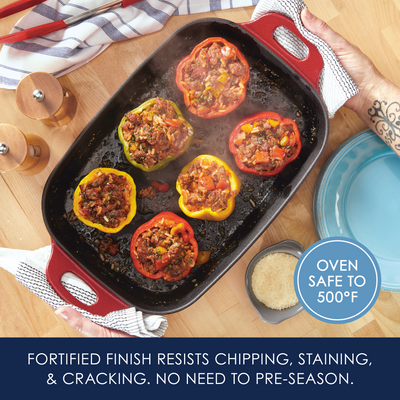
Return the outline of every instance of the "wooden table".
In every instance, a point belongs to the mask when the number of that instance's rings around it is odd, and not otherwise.
[[[366,128],[359,118],[347,109],[341,108],[330,122],[330,134],[326,148],[311,173],[291,200],[262,236],[230,271],[197,302],[181,312],[168,316],[169,326],[166,337],[400,337],[400,293],[382,291],[375,305],[365,316],[351,323],[340,325],[327,324],[313,318],[305,310],[293,318],[278,325],[270,325],[261,321],[247,298],[244,285],[244,274],[249,261],[260,249],[285,239],[298,240],[305,249],[318,240],[313,223],[312,199],[315,182],[322,167],[332,152],[346,139]],[[44,138],[50,147],[50,160],[45,170],[35,176],[25,176],[15,172],[0,175],[0,247],[33,250],[50,244],[50,238],[42,219],[41,204],[42,190],[51,171],[79,134],[109,98],[144,59],[160,45],[168,36],[185,23],[202,17],[221,17],[236,22],[242,22],[250,20],[254,7],[249,7],[197,15],[172,17],[161,32],[111,45],[106,51],[86,65],[58,80],[62,85],[72,90],[78,100],[78,109],[75,118],[68,124],[60,128],[49,127],[38,121],[34,121],[21,114],[15,102],[15,91],[0,89],[0,122],[14,125],[24,132],[34,133]],[[312,12],[329,23],[332,27],[361,48],[374,62],[380,71],[396,84],[400,86],[400,49],[397,42],[400,32],[400,5],[397,1],[353,0],[308,0],[307,5]],[[16,281],[14,276],[0,268],[0,337],[77,337],[81,336],[55,315],[51,308]],[[8,34],[14,24],[25,13],[20,13],[2,20],[0,27],[0,35]],[[0,0],[1,7],[11,0]]]

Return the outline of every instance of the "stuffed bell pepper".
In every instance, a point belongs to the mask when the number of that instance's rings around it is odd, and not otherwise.
[[[175,282],[187,276],[195,265],[198,255],[198,245],[194,235],[194,231],[188,222],[182,218],[171,212],[162,212],[150,220],[139,227],[134,234],[131,240],[130,250],[133,263],[138,272],[151,279],[163,279],[169,282]]]
[[[193,136],[193,128],[184,118],[176,104],[171,101],[160,98],[155,98],[147,101],[137,108],[125,115],[121,121],[118,130],[119,138],[123,145],[125,154],[129,162],[136,167],[147,172],[153,171],[164,167],[170,162],[178,157],[188,149]]]
[[[293,120],[285,118],[278,114],[273,112],[262,112],[251,116],[240,122],[231,133],[229,140],[229,148],[232,153],[239,168],[245,172],[266,177],[276,175],[282,171],[287,165],[298,157],[302,147],[301,139],[297,124]]]
[[[250,76],[250,69],[246,59],[236,46],[220,37],[210,37],[196,46],[189,55],[182,60],[177,67],[176,82],[179,89],[183,92],[185,103],[191,113],[206,119],[222,116],[234,110],[244,99],[246,95],[246,86]]]
[[[225,162],[214,156],[208,155],[200,155],[184,167],[178,177],[176,185],[177,190],[180,195],[179,201],[179,205],[182,211],[189,217],[203,220],[220,221],[226,219],[233,211],[235,207],[235,197],[239,193],[241,185],[238,177]]]
[[[74,193],[73,202],[73,210],[78,219],[87,225],[107,233],[115,233],[131,222],[136,213],[136,186],[131,176],[126,173],[110,168],[96,168],[81,180]]]

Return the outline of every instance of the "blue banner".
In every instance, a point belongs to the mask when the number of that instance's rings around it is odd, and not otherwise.
[[[257,395],[270,398],[274,395],[284,398],[291,396],[323,396],[324,400],[364,395],[370,398],[387,393],[397,393],[398,371],[397,362],[400,358],[400,339],[302,338],[209,338],[205,339],[171,338],[154,339],[104,338],[45,339],[3,338],[1,342],[1,359],[2,369],[0,381],[4,393],[12,393],[12,397],[18,399],[44,396],[56,396],[57,400],[77,398],[82,399],[86,396],[104,398],[125,395],[132,397],[144,396],[153,399],[157,396],[188,396],[192,399],[220,399],[231,395],[234,399]]]

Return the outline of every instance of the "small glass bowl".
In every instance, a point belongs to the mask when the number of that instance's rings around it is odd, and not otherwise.
[[[298,242],[291,240],[285,240],[261,250],[251,261],[248,266],[245,276],[245,285],[247,294],[253,306],[256,310],[260,318],[265,322],[271,324],[278,324],[289,318],[294,316],[304,309],[303,308],[300,302],[288,308],[280,310],[271,309],[259,301],[255,296],[252,289],[251,278],[255,267],[259,260],[271,253],[287,253],[299,258],[300,258],[304,251],[303,247]]]

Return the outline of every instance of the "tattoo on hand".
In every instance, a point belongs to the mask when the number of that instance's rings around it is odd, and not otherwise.
[[[387,102],[375,100],[373,104],[373,107],[368,110],[368,114],[372,117],[370,119],[375,125],[376,132],[383,137],[383,139],[388,145],[393,147],[393,142],[400,138],[400,103],[394,102],[387,106]],[[400,142],[394,145],[395,150],[400,150]]]

